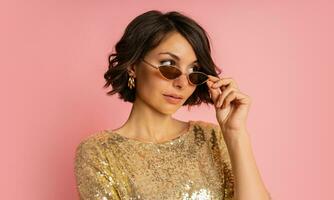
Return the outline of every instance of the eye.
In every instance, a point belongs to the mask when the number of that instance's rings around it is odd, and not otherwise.
[[[169,60],[171,59],[167,60],[164,60],[160,61],[160,64],[163,65],[171,65],[175,66],[176,62],[173,60]]]
[[[200,71],[201,67],[197,65],[195,65],[192,67],[193,71]]]

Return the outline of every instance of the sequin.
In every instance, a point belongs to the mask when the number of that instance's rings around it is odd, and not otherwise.
[[[75,153],[75,174],[78,193],[81,200],[101,200],[148,199],[185,200],[196,199],[200,200],[217,199],[229,200],[233,199],[234,193],[234,177],[227,148],[219,125],[208,122],[189,120],[190,125],[188,129],[185,133],[178,137],[169,141],[157,144],[144,142],[128,138],[110,130],[103,130],[84,139],[78,146]]]

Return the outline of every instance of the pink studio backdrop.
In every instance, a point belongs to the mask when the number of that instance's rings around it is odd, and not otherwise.
[[[334,44],[333,11],[334,7],[332,1],[192,1],[132,1],[128,0],[116,1],[22,1],[7,1],[0,2],[0,15],[1,29],[0,33],[1,99],[1,183],[0,199],[24,199],[39,200],[78,199],[73,170],[74,151],[79,142],[85,137],[100,130],[116,128],[124,122],[130,110],[130,104],[120,101],[116,96],[110,97],[105,94],[103,74],[107,67],[107,57],[122,34],[127,24],[138,14],[151,9],[157,9],[163,11],[176,10],[181,11],[197,20],[208,32],[211,39],[214,59],[223,71],[223,77],[234,77],[242,91],[252,97],[253,102],[249,116],[248,123],[255,155],[263,178],[274,199],[287,200],[334,199],[332,188],[334,162],[332,154],[334,137],[330,116],[333,112],[333,80],[329,77],[334,73],[333,48]],[[174,116],[183,120],[195,119],[215,122],[214,108],[203,106],[195,107],[189,112],[183,108]]]

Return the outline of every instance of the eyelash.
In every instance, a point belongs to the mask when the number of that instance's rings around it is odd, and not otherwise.
[[[164,62],[171,61],[170,63],[172,63],[170,64],[175,66],[176,62],[174,60],[170,59],[164,59],[166,60],[161,60],[160,62],[161,66]],[[195,64],[192,68],[196,70],[199,70],[200,68],[200,67],[196,65]]]

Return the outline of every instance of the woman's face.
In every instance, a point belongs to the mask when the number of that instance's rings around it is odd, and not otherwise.
[[[189,69],[198,65],[195,61],[197,60],[195,53],[191,45],[182,35],[177,32],[172,32],[167,35],[155,49],[153,49],[145,55],[144,60],[156,66],[163,65],[176,64],[184,74],[173,80],[168,80],[162,76],[157,68],[154,68],[145,62],[141,62],[135,67],[136,87],[136,100],[146,104],[159,112],[166,114],[174,114],[192,94],[196,88],[196,85],[193,85],[188,81],[186,73],[188,73]],[[183,97],[179,100],[165,96],[165,94],[173,94]],[[175,56],[179,58],[178,60]]]

